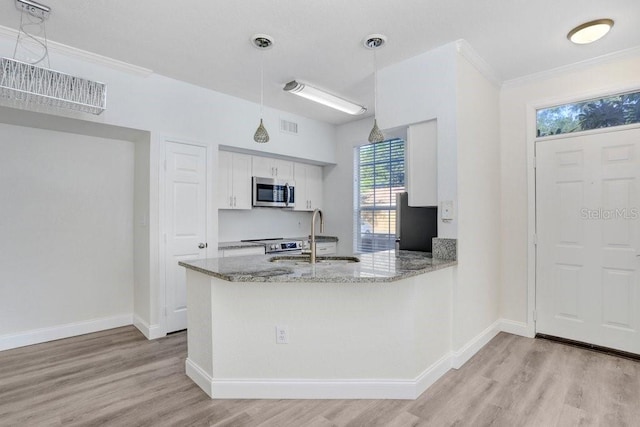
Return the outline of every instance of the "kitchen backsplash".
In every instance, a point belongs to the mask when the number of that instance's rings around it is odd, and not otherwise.
[[[433,258],[451,260],[457,260],[457,239],[447,238],[433,238],[432,243],[432,250]]]
[[[300,212],[274,208],[254,208],[250,210],[218,210],[218,241],[223,242],[262,238],[304,236],[310,234],[311,212]]]

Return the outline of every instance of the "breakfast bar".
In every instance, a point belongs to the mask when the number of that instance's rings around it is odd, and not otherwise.
[[[208,259],[179,262],[187,271],[188,343],[187,375],[212,398],[377,398],[414,399],[449,369],[452,285],[457,263],[453,260],[434,259],[427,253],[394,250],[344,257],[319,257],[314,265],[301,256],[277,256],[269,255]]]

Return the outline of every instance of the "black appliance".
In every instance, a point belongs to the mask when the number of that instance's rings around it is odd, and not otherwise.
[[[437,207],[412,207],[408,206],[408,193],[405,192],[396,194],[396,249],[428,252],[432,252],[432,238],[437,237],[438,210]]]

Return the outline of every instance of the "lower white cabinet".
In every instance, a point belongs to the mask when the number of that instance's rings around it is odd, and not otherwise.
[[[254,247],[236,248],[218,249],[218,257],[230,257],[238,256],[261,255],[265,255],[265,248],[261,246]]]

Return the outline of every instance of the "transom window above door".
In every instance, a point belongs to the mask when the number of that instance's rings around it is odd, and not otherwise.
[[[640,123],[640,91],[635,91],[597,98],[546,108],[538,109],[536,113],[537,119],[537,137],[543,137],[625,125]]]

